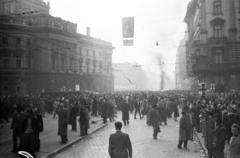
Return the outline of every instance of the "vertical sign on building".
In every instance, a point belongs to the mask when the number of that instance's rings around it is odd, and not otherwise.
[[[123,18],[122,19],[122,29],[123,41],[123,45],[126,46],[133,46],[134,44],[134,17],[125,17]]]

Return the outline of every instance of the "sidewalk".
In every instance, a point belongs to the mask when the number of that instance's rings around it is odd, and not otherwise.
[[[208,157],[208,154],[206,153],[208,153],[206,148],[204,144],[204,138],[202,133],[197,133],[195,130],[194,132],[197,138],[198,139],[203,151],[204,155],[207,157]],[[229,145],[226,143],[225,142],[224,156],[226,158],[230,157],[228,155],[230,154],[228,153]]]
[[[54,119],[53,120],[52,115],[45,115],[47,116],[43,118],[44,124],[44,132],[40,134],[41,145],[40,152],[36,153],[37,158],[44,157],[50,157],[55,154],[67,148],[68,147],[84,138],[84,137],[80,136],[79,124],[77,122],[77,132],[72,131],[70,124],[68,127],[68,138],[69,142],[68,143],[64,145],[60,144],[60,138],[57,134],[58,124],[58,119]],[[12,145],[12,139],[11,137],[12,133],[10,127],[10,123],[4,125],[4,127],[0,129],[0,158],[13,158],[18,157],[13,153],[11,153]],[[107,125],[102,123],[102,118],[98,117],[91,117],[90,124],[89,134],[90,134],[106,126]]]

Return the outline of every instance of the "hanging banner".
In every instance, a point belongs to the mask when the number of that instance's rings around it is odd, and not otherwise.
[[[125,46],[133,46],[134,44],[134,17],[124,17],[126,18],[122,18],[122,28],[123,44]]]

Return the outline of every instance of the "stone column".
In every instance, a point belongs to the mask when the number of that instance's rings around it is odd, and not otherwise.
[[[207,29],[207,15],[206,8],[206,4],[205,0],[201,0],[200,4],[199,8],[200,6],[200,13],[201,19],[200,30],[201,42],[206,43],[207,41],[207,32],[208,34]]]
[[[237,38],[237,34],[236,21],[236,17],[235,4],[235,0],[229,0],[229,31],[228,29],[229,35],[229,40],[231,41],[235,41]]]

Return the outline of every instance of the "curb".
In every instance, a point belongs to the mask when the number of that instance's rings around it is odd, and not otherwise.
[[[77,138],[79,139],[74,140],[71,142],[61,147],[50,153],[46,155],[41,157],[42,158],[51,158],[51,157],[56,155],[61,152],[75,144],[88,137],[101,129],[107,126],[107,124],[105,124],[101,125],[100,127],[98,127],[90,133],[88,135]]]
[[[206,158],[208,158],[208,155],[205,147],[202,143],[196,130],[194,128],[194,133],[197,138],[198,142],[200,145],[203,151]]]

